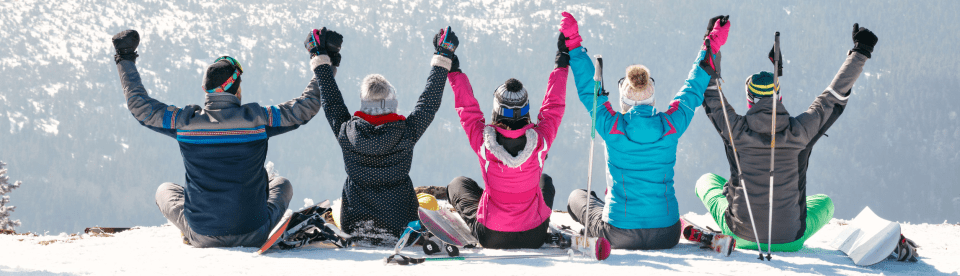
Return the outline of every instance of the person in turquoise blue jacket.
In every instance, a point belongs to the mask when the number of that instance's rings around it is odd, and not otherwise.
[[[574,190],[568,198],[568,211],[577,222],[587,225],[586,234],[593,237],[603,237],[609,240],[612,248],[631,249],[664,249],[671,248],[678,244],[681,233],[678,207],[673,181],[677,147],[679,139],[686,130],[695,114],[695,109],[702,104],[703,94],[711,79],[711,75],[719,65],[719,59],[705,59],[710,51],[715,56],[725,41],[729,26],[724,17],[715,17],[710,23],[703,47],[699,52],[685,84],[670,103],[666,111],[660,113],[655,107],[655,82],[649,69],[642,65],[627,66],[626,76],[619,81],[620,112],[616,112],[606,96],[596,96],[596,131],[606,144],[608,182],[605,196],[602,200],[592,192],[588,201],[587,190]],[[585,47],[578,47],[570,51],[570,66],[573,72],[580,101],[586,106],[588,117],[594,106],[595,83],[594,78],[595,67]],[[589,214],[585,210],[590,203]],[[576,23],[561,25],[567,27]]]

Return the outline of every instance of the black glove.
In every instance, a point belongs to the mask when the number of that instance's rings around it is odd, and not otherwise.
[[[710,44],[709,39],[703,44],[706,46],[706,56],[699,62],[698,66],[711,76],[713,78],[721,79],[720,72],[721,72],[720,68],[721,52],[718,52],[713,56]],[[712,67],[710,63],[711,59],[714,62]]]
[[[343,36],[336,31],[328,30],[325,27],[323,34],[325,38],[326,42],[326,49],[328,53],[334,54],[338,54],[341,48],[343,41]]]
[[[556,67],[554,68],[568,67],[569,65],[570,58],[569,54],[569,50],[565,43],[567,39],[562,33],[560,33],[558,39],[557,45],[558,49],[555,59],[555,63]]]
[[[720,20],[722,26],[727,24],[729,17],[729,15],[719,15],[714,17],[709,20],[708,25],[707,31],[704,36],[704,39],[708,38],[707,37],[713,29],[717,21]]]
[[[856,22],[853,27],[852,38],[855,44],[854,48],[852,50],[860,53],[864,55],[869,58],[871,58],[871,54],[878,40],[877,36],[871,31],[863,27],[859,27],[859,26]]]
[[[331,65],[335,67],[339,67],[342,58],[341,54],[337,53],[328,53],[329,56],[331,61]]]
[[[450,69],[449,72],[462,72],[460,68],[460,63],[458,57],[459,56],[454,55],[452,59],[452,64]]]
[[[327,45],[325,32],[327,31],[325,27],[320,30],[314,29],[308,34],[308,38],[305,40],[304,45],[307,50],[312,58],[318,55],[327,55],[327,47],[322,45]]]
[[[773,64],[778,67],[777,68],[777,76],[779,77],[783,75],[782,72],[783,66],[782,49],[777,58],[780,60],[779,64],[776,64],[776,62],[774,58],[774,48],[772,47],[768,54],[768,57],[772,64]]]
[[[450,58],[454,57],[454,53],[458,46],[459,42],[458,38],[449,26],[445,29],[441,29],[435,36],[433,40],[433,44],[436,50],[435,54],[441,55]]]
[[[140,40],[139,33],[135,30],[126,30],[118,33],[111,38],[116,51],[115,62],[118,63],[122,60],[129,60],[134,62],[138,56],[136,49],[138,47]]]

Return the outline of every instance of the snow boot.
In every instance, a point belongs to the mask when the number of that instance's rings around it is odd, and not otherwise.
[[[710,228],[703,228],[696,225],[681,217],[682,236],[689,241],[697,242],[700,246],[700,248],[708,248],[725,256],[729,256],[736,247],[736,241],[732,236],[721,234],[721,233]]]

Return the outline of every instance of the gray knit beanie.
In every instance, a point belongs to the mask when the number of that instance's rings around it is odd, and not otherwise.
[[[493,102],[493,121],[498,122],[506,120],[517,120],[526,121],[530,120],[528,94],[521,82],[513,78],[511,78],[495,90]]]
[[[361,84],[361,106],[360,111],[369,115],[382,115],[396,112],[398,104],[396,96],[396,90],[381,74],[370,74],[364,78]]]

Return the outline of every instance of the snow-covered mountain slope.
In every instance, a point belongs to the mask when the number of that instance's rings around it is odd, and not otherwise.
[[[597,262],[582,257],[483,261],[432,262],[411,266],[384,265],[383,259],[392,253],[392,248],[300,249],[285,251],[274,250],[260,256],[254,256],[255,248],[198,249],[181,243],[178,229],[169,224],[156,227],[146,227],[116,234],[112,237],[93,237],[83,234],[79,240],[65,235],[36,237],[0,235],[0,275],[46,275],[50,274],[89,275],[423,275],[621,275],[790,275],[800,274],[845,275],[883,274],[890,275],[918,275],[955,274],[960,272],[960,235],[960,225],[944,224],[903,224],[903,232],[919,244],[920,262],[904,263],[889,259],[868,267],[858,267],[843,253],[830,247],[829,242],[840,232],[842,220],[835,219],[807,242],[806,247],[799,252],[774,254],[773,262],[756,261],[756,250],[737,250],[729,257],[723,257],[684,240],[673,249],[644,251],[614,250],[608,260]],[[545,247],[537,250],[494,250],[488,249],[464,250],[462,256],[493,256],[519,254],[542,254],[563,253],[562,249]],[[555,213],[550,219],[569,225],[579,226],[565,213]],[[425,256],[418,247],[406,247],[404,253],[411,256]],[[690,215],[699,221],[710,221],[709,215]],[[51,240],[70,240],[42,245],[37,243]]]
[[[400,111],[409,113],[424,85],[429,68],[430,40],[436,30],[451,24],[463,42],[457,52],[484,110],[488,110],[494,88],[510,77],[520,79],[531,93],[532,108],[538,109],[553,61],[560,11],[568,10],[578,18],[585,48],[607,57],[607,85],[612,88],[628,64],[643,63],[657,80],[657,101],[662,111],[683,84],[701,43],[708,18],[720,14],[731,14],[732,30],[723,51],[723,70],[730,102],[743,114],[745,102],[740,81],[758,71],[772,68],[765,58],[775,31],[781,31],[786,74],[781,79],[785,106],[794,115],[805,109],[830,81],[851,46],[850,29],[855,21],[875,31],[881,39],[857,84],[844,114],[817,145],[810,162],[807,191],[811,194],[824,193],[834,198],[837,218],[851,218],[865,205],[876,206],[877,213],[889,219],[919,223],[960,222],[960,123],[955,106],[960,100],[955,62],[960,59],[960,51],[953,50],[960,28],[956,15],[960,2],[951,0],[911,2],[839,1],[815,4],[793,1],[725,1],[485,0],[453,1],[437,0],[281,1],[223,0],[90,0],[60,1],[20,0],[0,2],[0,159],[8,163],[12,180],[23,180],[23,187],[10,195],[23,231],[75,232],[92,225],[158,225],[164,221],[152,199],[160,182],[184,183],[184,169],[176,142],[140,126],[124,106],[109,38],[123,29],[138,29],[142,37],[137,64],[151,96],[173,105],[202,104],[201,80],[204,67],[222,54],[234,56],[244,65],[243,101],[272,105],[297,97],[311,76],[302,42],[310,29],[327,26],[344,34],[343,63],[336,78],[350,108],[359,107],[359,81],[369,73],[382,73],[399,89]],[[271,139],[268,158],[295,187],[295,198],[336,198],[340,195],[345,175],[341,153],[326,122],[320,118],[295,131]],[[411,177],[416,185],[445,185],[458,175],[479,179],[480,167],[469,148],[452,103],[452,93],[447,92],[437,117],[417,147]],[[565,206],[568,193],[586,184],[589,115],[575,96],[570,77],[565,115],[545,169],[556,181],[556,206]],[[681,212],[705,210],[693,194],[693,183],[704,173],[730,174],[720,137],[699,110],[679,145],[674,181]],[[602,173],[594,173],[595,190],[603,192]],[[603,162],[596,162],[594,172],[602,172]],[[602,156],[602,143],[595,152]]]

